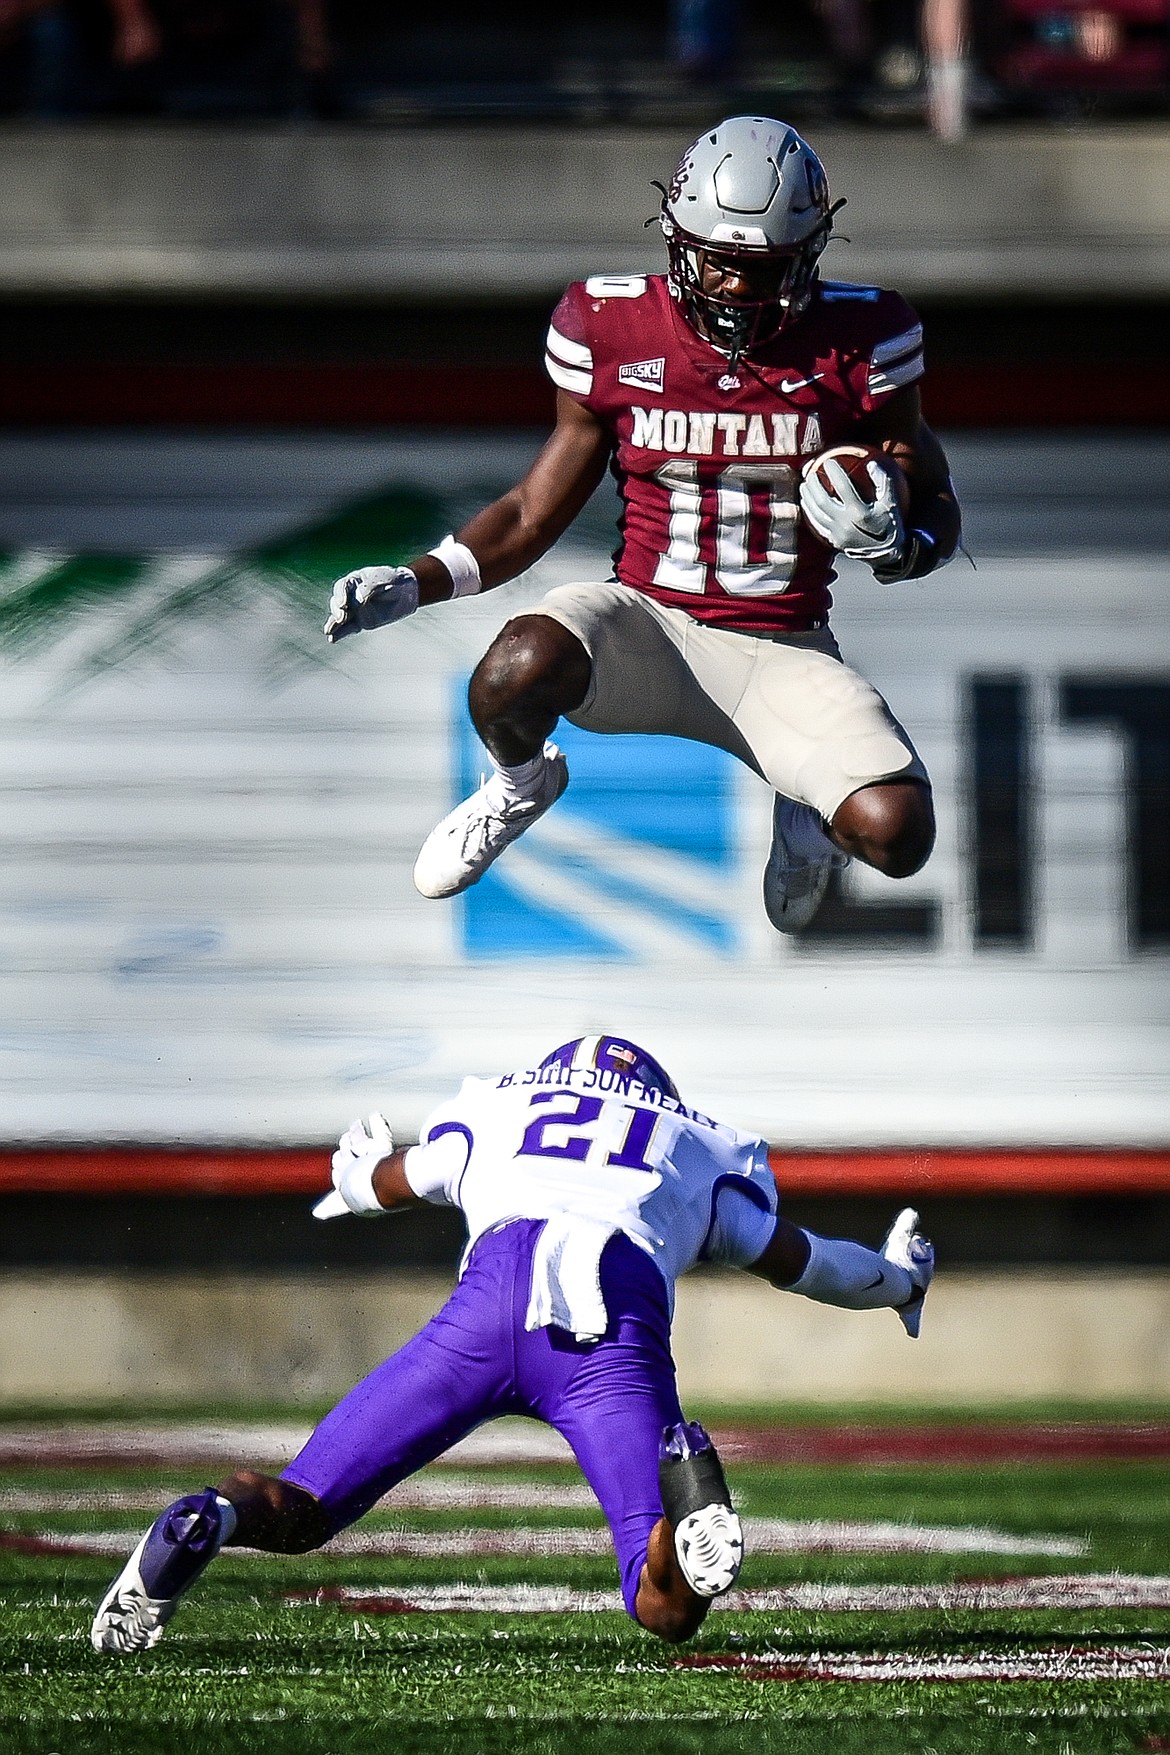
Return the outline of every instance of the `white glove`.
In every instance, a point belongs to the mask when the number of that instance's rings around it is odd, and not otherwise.
[[[368,631],[396,622],[414,613],[419,608],[419,587],[417,578],[411,569],[404,567],[372,566],[347,574],[334,584],[330,598],[329,615],[323,628],[330,643],[357,631]]]
[[[370,1114],[367,1124],[355,1119],[342,1137],[331,1161],[334,1190],[317,1203],[313,1210],[313,1217],[323,1220],[349,1213],[361,1216],[378,1216],[386,1211],[377,1200],[372,1179],[377,1166],[393,1153],[393,1137],[389,1126],[382,1114]]]
[[[871,459],[865,467],[876,492],[872,503],[865,501],[839,461],[830,458],[819,461],[819,469],[809,466],[801,479],[799,494],[801,509],[809,524],[827,544],[849,557],[877,565],[900,561],[905,548],[905,532],[893,477],[878,461]],[[832,492],[819,480],[822,472],[832,485]]]

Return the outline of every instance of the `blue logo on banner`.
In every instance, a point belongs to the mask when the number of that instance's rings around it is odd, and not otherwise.
[[[569,763],[570,783],[564,795],[459,901],[464,952],[474,958],[534,957],[650,961],[699,955],[729,957],[738,950],[735,885],[735,762],[724,751],[674,738],[645,735],[604,735],[582,731],[562,720],[554,734]],[[488,761],[464,708],[458,717],[460,798],[477,788]]]

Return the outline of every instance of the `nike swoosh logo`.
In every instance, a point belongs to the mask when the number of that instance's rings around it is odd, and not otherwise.
[[[879,1288],[884,1284],[884,1273],[879,1273],[878,1277],[865,1289],[866,1291]]]
[[[782,394],[791,394],[800,389],[808,386],[823,378],[826,374],[821,372],[804,379],[790,383],[782,379],[779,387]]]

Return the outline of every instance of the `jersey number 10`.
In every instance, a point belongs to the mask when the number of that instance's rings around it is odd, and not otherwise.
[[[595,1142],[595,1128],[605,1105],[602,1099],[586,1096],[563,1098],[567,1106],[541,1115],[526,1128],[518,1154],[583,1161]],[[645,1157],[659,1117],[658,1111],[626,1104],[630,1119],[620,1146],[605,1157],[606,1166],[650,1172],[655,1168]],[[531,1106],[561,1100],[562,1093],[550,1091],[534,1094]],[[548,1140],[547,1134],[562,1131],[567,1136],[560,1140]]]
[[[656,478],[669,494],[668,542],[654,573],[654,584],[678,592],[704,593],[710,566],[717,582],[730,595],[749,597],[779,594],[789,586],[795,565],[798,509],[796,471],[787,463],[737,464],[715,469],[681,458],[658,469]]]

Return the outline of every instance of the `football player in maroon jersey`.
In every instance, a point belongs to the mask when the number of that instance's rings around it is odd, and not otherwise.
[[[561,586],[504,627],[472,675],[469,710],[495,770],[425,841],[413,874],[420,893],[438,898],[463,891],[562,794],[569,778],[562,753],[548,740],[560,715],[593,731],[670,733],[726,748],[763,776],[776,794],[763,902],[776,929],[799,932],[815,914],[833,867],[856,857],[895,879],[917,872],[932,850],[934,828],[929,778],[911,742],[875,689],[844,663],[828,625],[835,552],[866,561],[883,584],[923,576],[955,552],[961,522],[943,451],[921,416],[922,331],[914,312],[896,292],[820,279],[818,264],[836,213],[819,158],[788,125],[764,117],[733,117],[706,133],[684,154],[661,206],[668,274],[594,277],[568,287],[549,327],[546,366],[558,390],[555,430],[523,480],[410,567],[365,567],[336,583],[325,630],[329,640],[394,622],[423,605],[496,587],[530,567],[570,525],[610,467],[623,499],[613,579]],[[818,454],[847,442],[874,450],[860,481],[838,463],[806,468]]]

